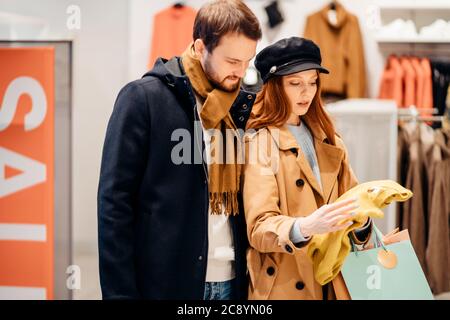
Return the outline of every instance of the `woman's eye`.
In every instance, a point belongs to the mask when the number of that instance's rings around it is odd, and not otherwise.
[[[310,85],[313,86],[317,85],[317,82],[311,82]]]
[[[297,86],[301,83],[294,82],[291,82],[290,85]]]
[[[233,65],[237,64],[237,62],[235,61],[229,61],[229,63]]]

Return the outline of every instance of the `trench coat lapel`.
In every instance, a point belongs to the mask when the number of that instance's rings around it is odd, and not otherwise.
[[[293,134],[289,130],[286,126],[278,127],[274,127],[270,126],[269,130],[274,138],[277,136],[274,130],[278,130],[278,141],[276,141],[280,150],[285,151],[291,150],[295,149],[297,154],[296,162],[300,168],[301,171],[305,176],[311,186],[316,192],[322,196],[322,190],[318,182],[315,177],[313,172],[305,156],[301,150]]]
[[[344,155],[344,151],[340,148],[315,139],[315,147],[319,165],[320,169],[323,191],[323,197],[324,203],[328,203],[330,198],[333,187],[337,182],[339,172],[341,168],[341,164],[343,160]]]
[[[317,122],[313,121],[308,122],[305,118],[305,120],[314,137],[314,144],[320,169],[323,191],[323,199],[324,203],[328,203],[334,186],[338,181],[338,175],[340,171],[344,157],[345,151],[341,148],[328,143],[328,139],[325,133],[318,124]]]
[[[301,150],[294,136],[289,130],[286,125],[279,127],[269,126],[268,128],[273,137],[277,137],[277,134],[273,130],[279,130],[278,133],[278,141],[276,141],[280,150],[286,151],[289,150],[296,149],[297,153],[297,157],[296,161],[312,188],[320,195],[325,203],[329,200],[333,187],[337,180],[344,154],[344,150],[336,146],[328,144],[326,134],[318,127],[312,123],[312,127],[308,125],[314,138],[314,144],[320,170],[322,183],[322,189],[320,186],[305,156]]]

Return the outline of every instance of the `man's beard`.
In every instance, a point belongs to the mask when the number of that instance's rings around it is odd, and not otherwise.
[[[205,62],[205,71],[204,69],[205,74],[209,81],[214,87],[226,92],[232,92],[239,88],[240,86],[241,81],[237,81],[235,84],[231,85],[225,85],[225,81],[230,77],[225,78],[223,81],[218,81],[218,77],[211,64],[210,63],[209,59],[206,59]]]

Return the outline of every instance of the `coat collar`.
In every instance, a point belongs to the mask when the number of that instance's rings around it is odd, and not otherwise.
[[[193,120],[192,106],[196,104],[195,95],[189,80],[185,73],[180,57],[174,57],[169,60],[162,58],[158,58],[153,68],[142,77],[154,76],[160,79],[165,84],[172,89],[176,96],[186,103],[182,103],[181,105],[185,110],[191,120]],[[239,129],[244,129],[249,118],[255,100],[256,94],[252,92],[244,90],[241,88],[240,93],[233,103],[230,109],[230,113],[236,125]]]
[[[295,138],[286,125],[279,127],[269,126],[268,129],[278,146],[280,150],[286,151],[295,149],[297,156],[296,162],[306,177],[309,183],[322,198],[324,203],[328,203],[333,187],[337,180],[341,167],[341,163],[343,160],[345,151],[340,147],[329,144],[326,134],[320,127],[317,122],[311,121],[308,124],[305,118],[301,120],[309,127],[313,136],[315,149],[319,165],[322,183],[322,189],[317,181],[309,163],[300,148]]]

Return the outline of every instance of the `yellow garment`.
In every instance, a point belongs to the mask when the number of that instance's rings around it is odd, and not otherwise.
[[[350,220],[354,221],[354,224],[343,230],[331,233],[318,235],[314,235],[308,247],[308,255],[313,261],[315,279],[319,284],[323,285],[334,279],[339,273],[344,262],[350,251],[351,247],[350,240],[348,236],[350,232],[363,226],[368,217],[377,218],[383,218],[384,214],[381,209],[388,205],[393,201],[404,202],[413,196],[412,192],[398,184],[397,182],[389,180],[378,180],[360,184],[349,190],[335,201],[338,201],[352,198],[357,198],[357,203],[360,207],[355,210],[355,214],[352,218],[341,221],[340,223],[344,223]]]

